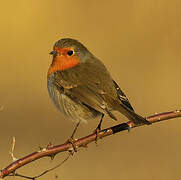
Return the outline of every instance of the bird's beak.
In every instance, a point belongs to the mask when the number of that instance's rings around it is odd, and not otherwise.
[[[51,55],[56,55],[57,53],[58,52],[54,50],[49,53]]]

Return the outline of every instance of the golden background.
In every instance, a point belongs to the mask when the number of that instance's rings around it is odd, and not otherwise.
[[[50,142],[55,145],[65,142],[71,134],[75,124],[65,119],[54,107],[48,95],[46,84],[46,78],[47,70],[51,62],[51,57],[48,53],[52,50],[53,45],[58,39],[69,37],[77,39],[86,45],[88,49],[104,62],[114,78],[127,95],[138,113],[145,116],[152,114],[181,108],[180,94],[181,90],[180,80],[181,68],[181,0],[140,0],[122,1],[114,0],[110,1],[96,0],[89,1],[83,0],[20,0],[12,1],[1,1],[0,15],[1,19],[0,56],[0,105],[5,107],[0,113],[0,140],[1,144],[0,151],[0,169],[12,162],[9,153],[12,137],[16,137],[15,157],[19,158],[37,150],[39,146],[45,146]],[[61,167],[41,178],[45,180],[55,179],[56,174],[59,179],[71,180],[76,179],[98,180],[118,179],[128,180],[132,179],[161,180],[180,179],[181,147],[181,118],[177,119],[142,127],[131,131],[117,134],[99,141],[97,146],[93,143],[86,149],[81,150]],[[66,154],[58,154],[53,162],[48,158],[41,159],[22,168],[16,172],[32,176],[62,161]],[[91,133],[97,125],[98,119],[86,124],[81,125],[76,137],[80,137]],[[117,123],[106,116],[103,124],[104,128]],[[118,119],[126,121],[126,118],[116,113]]]

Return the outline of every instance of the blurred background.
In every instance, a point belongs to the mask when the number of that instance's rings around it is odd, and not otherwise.
[[[88,1],[82,0],[38,0],[17,0],[15,1],[2,1],[0,9],[1,26],[0,31],[0,78],[0,105],[4,107],[0,114],[0,122],[1,126],[0,137],[1,146],[0,151],[0,168],[4,167],[12,161],[8,153],[12,142],[12,136],[16,137],[15,157],[19,158],[29,153],[39,150],[39,146],[45,147],[50,141],[54,145],[64,143],[71,134],[75,124],[65,118],[54,107],[48,95],[46,82],[47,71],[52,59],[49,53],[57,40],[67,37],[75,38],[87,46],[89,50],[104,62],[114,78],[129,98],[136,111],[145,117],[154,113],[173,110],[181,108],[180,94],[181,90],[180,78],[181,56],[180,46],[181,42],[181,0],[138,0],[125,1],[113,0]],[[97,180],[101,178],[106,180],[114,178],[128,180],[132,179],[165,180],[180,178],[181,144],[181,118],[171,120],[138,128],[128,132],[117,134],[99,141],[97,146],[93,143],[86,149],[81,150],[61,167],[41,178],[45,180],[54,179],[64,179],[68,180],[77,179]],[[33,176],[63,160],[67,154],[58,154],[53,162],[48,158],[41,159],[16,171],[25,175]],[[98,119],[80,126],[76,137],[84,136],[92,132],[98,124]],[[107,117],[104,119],[103,128],[128,120],[117,112],[116,114],[120,121],[116,122]]]

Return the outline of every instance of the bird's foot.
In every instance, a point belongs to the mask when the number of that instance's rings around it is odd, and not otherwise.
[[[75,144],[77,140],[72,138],[73,137],[69,138],[66,142],[66,143],[70,143],[72,146],[73,147],[68,150],[71,154],[72,156],[76,151],[77,153],[78,146],[75,145]]]
[[[69,151],[73,156],[74,152],[77,152],[77,148],[75,144],[76,140],[75,141],[74,136],[77,130],[79,125],[80,125],[80,121],[79,121],[74,129],[72,134],[70,138],[65,142],[67,143],[71,143],[72,145],[72,147]]]
[[[99,133],[101,130],[102,121],[104,116],[104,114],[102,114],[101,117],[101,119],[97,127],[97,128],[92,132],[96,134],[95,143],[97,144],[98,139],[101,139],[101,137]]]
[[[99,134],[99,133],[101,130],[101,129],[97,127],[97,128],[92,132],[96,134],[95,142],[97,145],[97,141],[102,138],[101,137]]]

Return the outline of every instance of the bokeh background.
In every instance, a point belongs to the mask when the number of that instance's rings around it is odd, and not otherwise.
[[[89,50],[102,60],[106,65],[114,78],[127,95],[138,113],[145,116],[160,112],[173,110],[181,108],[180,94],[181,90],[180,78],[181,72],[181,52],[180,48],[181,40],[181,0],[134,0],[126,1],[114,0],[110,1],[106,0],[93,0],[89,1],[81,0],[20,0],[12,1],[1,1],[0,14],[1,21],[0,36],[0,105],[4,107],[0,114],[0,140],[1,144],[0,151],[0,168],[4,167],[12,161],[8,153],[12,142],[12,136],[16,137],[15,157],[19,158],[27,154],[38,150],[40,146],[44,147],[50,142],[55,145],[65,142],[72,132],[74,125],[71,121],[66,120],[53,106],[48,95],[46,84],[46,78],[47,70],[51,62],[51,57],[48,53],[52,50],[53,45],[59,38],[69,37],[77,39],[85,44]],[[181,118],[176,119],[134,129],[129,133],[125,132],[100,140],[97,147],[93,142],[88,148],[81,150],[61,167],[41,178],[45,180],[54,179],[64,179],[68,180],[77,179],[97,180],[120,179],[128,180],[133,179],[161,180],[180,179],[181,147]],[[63,160],[67,154],[58,154],[53,162],[48,157],[21,168],[18,172],[27,175],[33,176]],[[90,134],[97,125],[98,120],[94,120],[80,126],[77,137]],[[118,123],[106,117],[103,124],[104,128]],[[116,114],[120,121],[126,121],[126,118],[117,113]]]

